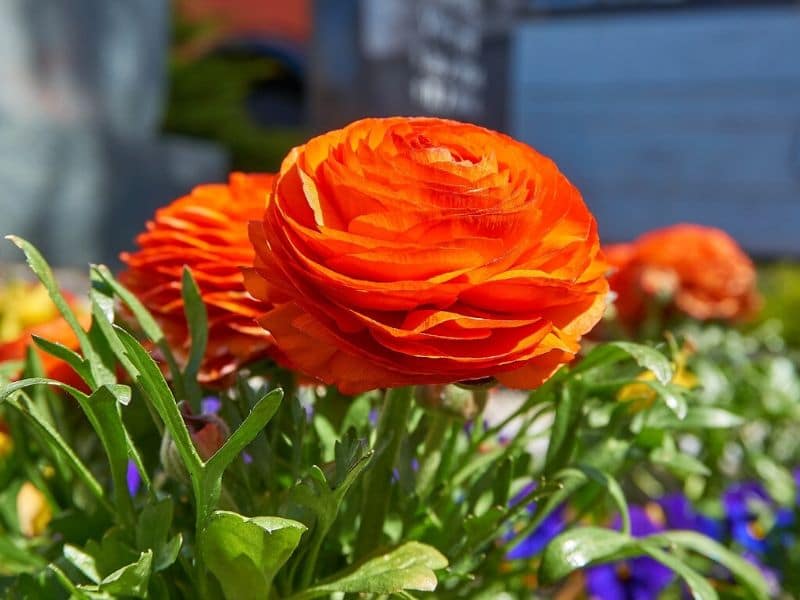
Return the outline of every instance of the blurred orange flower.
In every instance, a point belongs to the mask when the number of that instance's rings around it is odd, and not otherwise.
[[[283,164],[263,221],[251,225],[251,238],[257,255],[253,269],[246,272],[247,289],[272,307],[259,321],[275,338],[283,364],[351,393],[382,387],[495,378],[510,387],[535,388],[578,351],[580,338],[603,315],[608,287],[595,222],[577,191],[548,158],[504,135],[469,124],[433,118],[364,119],[314,139],[290,152]]]
[[[128,268],[120,277],[124,285],[134,292],[159,321],[174,352],[180,356],[185,355],[191,342],[183,311],[181,288],[183,265],[190,267],[208,311],[209,331],[207,351],[201,368],[200,379],[206,383],[215,382],[231,373],[244,362],[264,356],[271,343],[269,335],[255,322],[255,317],[266,310],[263,305],[248,294],[244,287],[241,267],[252,265],[254,252],[248,239],[247,226],[249,221],[262,218],[274,178],[272,174],[253,174],[233,173],[227,184],[210,184],[197,187],[188,195],[157,211],[154,220],[147,223],[147,230],[137,237],[138,251],[120,255]]]
[[[0,362],[24,360],[29,344],[35,348],[47,377],[58,380],[78,388],[84,388],[82,381],[68,364],[39,349],[33,344],[32,335],[62,344],[72,350],[79,351],[79,344],[76,336],[50,299],[44,287],[40,283],[16,282],[7,284],[0,293]],[[88,329],[91,322],[91,316],[71,294],[62,291],[82,327]]]
[[[616,269],[609,279],[612,289],[617,295],[615,305],[620,322],[634,328],[646,317],[648,302],[661,302],[668,310],[673,309],[699,320],[719,319],[730,320],[745,318],[755,312],[760,302],[756,288],[756,272],[750,259],[729,235],[718,229],[692,224],[680,224],[647,233],[632,243],[612,245],[605,248],[608,261]]]

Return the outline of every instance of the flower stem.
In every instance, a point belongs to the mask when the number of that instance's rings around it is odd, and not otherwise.
[[[389,389],[385,397],[383,409],[378,423],[376,439],[376,452],[371,468],[364,474],[364,488],[362,518],[355,546],[355,558],[362,558],[381,543],[384,523],[389,507],[393,469],[406,429],[413,401],[413,386]]]
[[[451,420],[448,416],[440,413],[434,413],[430,415],[430,420],[424,443],[424,450],[417,477],[417,492],[421,499],[427,497],[435,483],[435,477],[442,462],[442,445],[450,428]]]

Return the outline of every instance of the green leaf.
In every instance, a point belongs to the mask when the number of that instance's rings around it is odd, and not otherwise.
[[[555,476],[559,478],[564,477],[575,477],[576,475],[586,480],[591,480],[605,488],[615,503],[620,514],[622,529],[622,534],[630,535],[630,518],[628,505],[623,491],[619,483],[609,474],[601,470],[588,465],[579,465],[575,468],[565,469]]]
[[[30,572],[34,572],[45,566],[46,561],[33,550],[29,551],[25,549],[21,540],[19,544],[15,542],[10,535],[4,532],[0,537],[0,576],[16,576],[22,573]]]
[[[438,583],[435,571],[448,567],[448,561],[439,551],[428,545],[411,541],[387,553],[368,560],[350,570],[349,573],[335,577],[298,595],[299,598],[308,598],[337,592],[354,593],[397,594],[405,590],[434,591]]]
[[[709,406],[689,406],[685,416],[681,419],[671,410],[659,410],[659,406],[654,406],[651,410],[641,414],[645,428],[672,430],[717,429],[725,429],[739,427],[744,421],[741,417],[723,409]]]
[[[101,581],[101,577],[99,573],[95,559],[89,554],[70,544],[65,544],[63,548],[63,554],[65,558],[85,576],[91,581],[97,584]]]
[[[718,596],[708,581],[685,563],[678,558],[659,548],[643,542],[639,544],[644,552],[679,575],[687,584],[694,600],[717,600]]]
[[[714,540],[708,537],[693,531],[674,530],[644,538],[650,543],[655,542],[661,545],[675,545],[702,555],[724,566],[731,571],[738,581],[748,589],[750,596],[756,600],[766,600],[769,596],[768,585],[758,568],[740,556],[732,552]]]
[[[161,328],[147,309],[136,296],[117,281],[105,265],[92,265],[92,279],[94,287],[98,287],[101,282],[108,286],[122,301],[132,313],[145,335],[156,344],[167,362],[172,380],[175,386],[182,389],[182,375],[178,367],[171,349]],[[182,397],[182,390],[178,388],[178,395]]]
[[[685,477],[689,475],[695,475],[708,476],[711,472],[709,468],[702,462],[691,456],[678,451],[674,448],[659,447],[653,450],[649,455],[650,461],[654,464],[661,465],[677,476],[681,477]]]
[[[544,474],[549,475],[560,469],[568,463],[577,443],[576,431],[583,415],[583,395],[577,390],[568,385],[564,385],[557,403],[555,416],[550,435],[545,462]]]
[[[633,539],[626,535],[617,531],[595,527],[583,527],[571,529],[555,537],[544,550],[539,570],[539,578],[542,583],[547,584],[553,583],[565,577],[574,571],[601,562],[609,562],[637,554]]]
[[[514,461],[510,458],[506,458],[500,464],[493,482],[492,491],[493,489],[493,504],[497,506],[503,506],[508,504],[514,468]]]
[[[61,292],[49,266],[37,249],[24,239],[14,236],[6,236],[9,240],[22,250],[29,265],[46,289],[51,299],[61,314],[67,322],[77,337],[81,350],[85,358],[89,363],[90,370],[94,385],[100,385],[115,382],[113,373],[108,370],[92,346],[88,336],[81,326],[76,316]]]
[[[167,497],[152,504],[147,504],[140,514],[136,529],[136,545],[140,551],[151,549],[154,555],[153,570],[158,571],[165,569],[175,561],[183,541],[180,533],[168,541],[168,537],[173,518],[173,502],[171,498]]]
[[[44,351],[53,356],[69,364],[78,375],[88,384],[92,381],[91,371],[87,362],[78,353],[58,342],[51,341],[34,334],[31,337],[36,345]]]
[[[219,583],[226,599],[235,600],[242,598],[269,598],[273,578],[295,550],[306,527],[295,521],[274,517],[262,517],[246,518],[233,512],[215,511],[209,518],[199,537],[199,550],[206,568],[212,573]]]
[[[589,352],[577,366],[572,370],[573,374],[582,373],[599,366],[606,366],[631,357],[639,366],[652,372],[660,383],[666,385],[671,381],[673,374],[673,369],[669,359],[656,349],[644,345],[621,341],[615,341],[599,345]]]
[[[150,403],[165,425],[192,480],[196,482],[202,479],[203,463],[194,445],[172,394],[158,366],[147,352],[131,334],[115,325],[114,329],[122,345],[131,365],[131,370],[129,374],[133,377],[144,393],[145,399]]]
[[[106,266],[102,265],[92,265],[93,274],[97,274],[102,281],[106,283],[123,302],[133,314],[139,324],[147,337],[154,342],[157,343],[164,340],[164,333],[150,313],[134,294],[128,290],[117,281]]]
[[[184,384],[190,393],[190,399],[195,408],[199,407],[201,390],[197,382],[197,377],[206,352],[206,347],[208,343],[208,313],[200,291],[189,267],[184,266],[181,293],[183,297],[183,309],[186,316],[186,324],[189,330],[192,345],[189,351],[189,358],[183,371]]]
[[[7,402],[27,420],[29,424],[39,432],[42,439],[52,453],[60,455],[66,463],[89,490],[98,501],[109,513],[113,513],[113,509],[107,502],[101,485],[95,478],[58,432],[34,405],[18,397],[12,397]]]
[[[210,477],[221,477],[227,467],[264,428],[275,414],[283,398],[283,390],[278,388],[269,392],[259,400],[241,424],[209,460],[207,466]]]
[[[775,501],[784,506],[794,506],[797,491],[794,477],[787,469],[779,464],[767,455],[754,452],[750,452],[748,456],[749,461],[764,484],[769,494]]]
[[[99,590],[117,596],[129,596],[139,598],[146,598],[148,584],[152,572],[153,554],[151,550],[142,553],[136,562],[123,567],[106,576],[99,584]]]
[[[133,524],[133,505],[127,489],[127,468],[129,452],[128,445],[129,436],[122,421],[118,400],[113,391],[106,386],[101,386],[86,400],[78,400],[101,441],[109,462],[113,484],[115,501],[120,515],[129,526]]]

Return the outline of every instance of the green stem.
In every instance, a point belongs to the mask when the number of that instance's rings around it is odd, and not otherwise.
[[[427,497],[435,483],[435,478],[442,461],[442,446],[450,427],[451,419],[444,414],[437,412],[430,415],[430,421],[424,442],[424,451],[417,476],[417,492],[421,499]]]
[[[413,386],[389,389],[385,397],[383,409],[379,421],[376,434],[376,446],[384,444],[383,448],[377,448],[373,464],[365,474],[362,518],[355,546],[355,557],[360,558],[366,555],[381,543],[385,518],[388,512],[391,493],[392,472],[406,429],[413,401]]]

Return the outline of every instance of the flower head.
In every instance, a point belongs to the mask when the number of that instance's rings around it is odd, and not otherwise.
[[[437,118],[364,119],[323,135],[291,151],[282,166],[264,220],[251,226],[251,238],[257,257],[245,280],[251,293],[273,307],[260,318],[260,324],[274,336],[284,364],[351,394],[374,388],[495,378],[512,387],[534,388],[577,353],[580,339],[601,317],[608,289],[595,221],[576,190],[550,160],[512,138],[472,125]]]
[[[616,269],[609,279],[613,291],[617,294],[615,305],[619,320],[634,328],[645,319],[649,305],[656,304],[700,320],[734,320],[750,316],[759,304],[754,266],[749,258],[729,235],[718,229],[697,225],[681,224],[647,233],[631,243],[614,245],[605,248],[609,263]]]
[[[231,373],[244,362],[265,356],[271,344],[270,336],[255,323],[255,317],[267,308],[250,296],[244,288],[241,268],[253,263],[253,250],[247,238],[247,222],[262,218],[273,181],[273,175],[233,173],[228,184],[203,185],[196,188],[188,195],[157,211],[154,219],[147,224],[147,230],[138,236],[139,251],[120,255],[128,268],[121,276],[122,282],[134,292],[159,321],[173,350],[180,355],[188,349],[190,338],[183,311],[181,285],[183,268],[188,265],[197,283],[208,312],[209,328],[208,346],[200,372],[200,379],[206,383],[216,381]]]
[[[541,553],[549,542],[564,530],[566,526],[566,505],[561,505],[543,519],[541,524],[507,553],[506,558],[510,560],[531,558]],[[511,506],[518,504],[535,489],[535,484],[531,483],[525,486],[510,502]],[[526,508],[528,514],[533,514],[537,506],[536,502],[530,502]],[[513,538],[513,531],[506,538]]]

